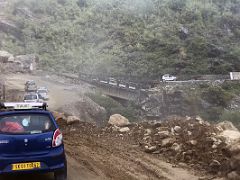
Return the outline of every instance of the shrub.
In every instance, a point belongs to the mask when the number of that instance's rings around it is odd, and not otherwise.
[[[202,94],[203,99],[210,103],[215,105],[218,106],[226,107],[230,101],[233,97],[233,95],[222,88],[218,86],[212,86],[208,88],[203,91]]]
[[[222,121],[226,121],[224,120],[230,121],[234,124],[238,126],[240,125],[240,112],[238,111],[231,111],[225,110],[221,116],[220,119]]]

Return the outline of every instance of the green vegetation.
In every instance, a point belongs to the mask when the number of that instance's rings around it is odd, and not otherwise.
[[[205,119],[211,121],[216,122],[220,120],[227,120],[232,121],[236,123],[237,121],[237,110],[232,111],[231,108],[231,104],[235,102],[235,98],[239,96],[239,94],[240,84],[237,82],[231,81],[227,81],[225,82],[217,85],[209,84],[202,84],[198,87],[186,93],[187,94],[186,99],[187,103],[190,108],[187,112],[190,112],[194,114],[192,115],[199,115]],[[239,120],[239,124],[240,122],[240,118]]]
[[[240,0],[100,0],[11,0],[8,7],[3,10],[7,17],[17,23],[23,34],[20,39],[15,38],[9,34],[0,33],[1,42],[0,48],[11,52],[15,54],[30,53],[37,53],[40,57],[42,67],[48,70],[79,72],[98,74],[121,75],[145,77],[158,77],[165,73],[171,73],[179,75],[196,74],[224,74],[230,71],[240,71]]]
[[[237,125],[239,129],[240,125],[240,112],[238,111],[231,111],[225,110],[222,115],[221,114],[220,120],[224,121],[227,120],[232,122],[236,125]]]
[[[233,94],[231,94],[223,89],[222,87],[218,86],[213,86],[209,87],[202,92],[202,98],[207,101],[207,102],[216,106],[218,106],[227,107],[227,106],[233,97]]]

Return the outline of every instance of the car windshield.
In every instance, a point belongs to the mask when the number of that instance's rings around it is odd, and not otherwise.
[[[24,100],[33,100],[37,99],[37,95],[26,95],[24,98]]]
[[[51,120],[47,115],[37,114],[12,114],[14,115],[0,116],[0,134],[36,134],[53,131],[55,130],[55,127]]]

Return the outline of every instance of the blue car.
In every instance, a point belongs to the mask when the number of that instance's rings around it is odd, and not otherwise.
[[[46,108],[47,107],[46,103],[1,103],[0,106],[0,161],[0,174],[27,173],[41,172],[46,173],[53,172],[54,174],[55,180],[67,180],[67,165],[63,142],[63,136],[59,129],[53,116]]]

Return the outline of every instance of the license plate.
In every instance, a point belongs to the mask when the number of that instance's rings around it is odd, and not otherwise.
[[[39,162],[33,162],[31,163],[26,163],[12,164],[12,169],[13,171],[24,170],[30,170],[37,169],[41,168],[41,163]]]

